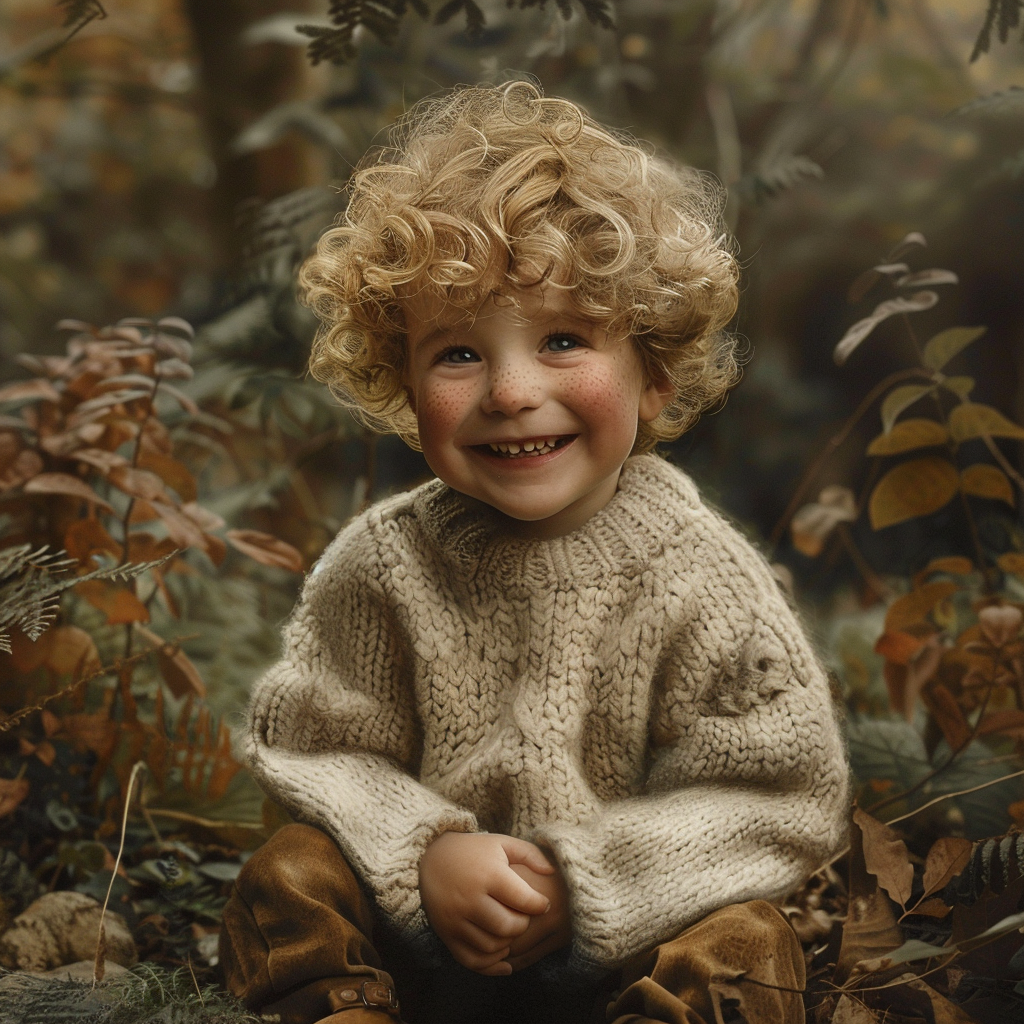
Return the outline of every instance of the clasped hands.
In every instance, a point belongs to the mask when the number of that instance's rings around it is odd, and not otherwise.
[[[424,851],[419,866],[420,898],[431,927],[461,965],[486,976],[508,975],[529,965],[568,943],[571,937],[567,888],[560,871],[538,845],[499,834],[444,832]]]

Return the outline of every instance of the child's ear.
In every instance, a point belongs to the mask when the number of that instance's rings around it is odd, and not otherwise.
[[[641,394],[638,409],[638,417],[641,422],[652,422],[675,397],[675,390],[671,382],[664,378],[660,378],[649,383]]]

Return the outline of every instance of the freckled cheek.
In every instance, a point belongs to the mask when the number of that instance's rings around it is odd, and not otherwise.
[[[421,441],[443,441],[452,437],[466,418],[472,406],[472,391],[468,388],[447,387],[426,390],[418,396],[417,409],[417,420]]]
[[[630,389],[620,375],[612,372],[584,368],[568,382],[564,393],[567,402],[585,419],[595,418],[605,422],[624,419],[636,422],[636,410],[630,410],[630,404],[637,405],[636,399],[631,395]]]

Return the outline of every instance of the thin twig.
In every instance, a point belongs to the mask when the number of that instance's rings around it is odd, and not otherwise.
[[[970,788],[941,795],[913,810],[903,815],[890,820],[887,824],[891,825],[903,821],[920,813],[934,805],[946,800],[970,794],[988,787],[1023,776],[1024,776],[1024,769],[1020,770]]]
[[[917,367],[893,372],[872,388],[840,429],[828,442],[825,448],[810,465],[803,475],[787,507],[773,529],[768,542],[773,548],[777,546],[791,519],[800,506],[808,489],[832,454],[842,445],[858,422],[886,389],[901,380],[923,377],[931,381],[931,374]]]
[[[138,774],[147,767],[144,762],[138,761],[132,768],[127,787],[123,812],[119,847],[111,877],[101,911],[97,940],[92,989],[102,979],[103,969],[101,965],[105,955],[105,939],[104,928],[105,916],[125,845],[128,816],[133,790]]]

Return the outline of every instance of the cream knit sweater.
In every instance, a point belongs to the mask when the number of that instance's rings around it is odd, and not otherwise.
[[[578,532],[548,541],[524,541],[495,533],[489,519],[467,509],[439,480],[371,507],[338,536],[313,570],[286,633],[286,655],[256,684],[247,759],[262,787],[295,815],[332,835],[387,917],[409,939],[428,928],[418,894],[418,861],[424,849],[440,832],[486,830],[521,837],[553,850],[570,888],[576,958],[611,968],[728,902],[781,897],[844,842],[848,793],[844,752],[824,673],[764,561],[732,527],[702,504],[686,475],[650,454],[627,461],[615,497]]]

